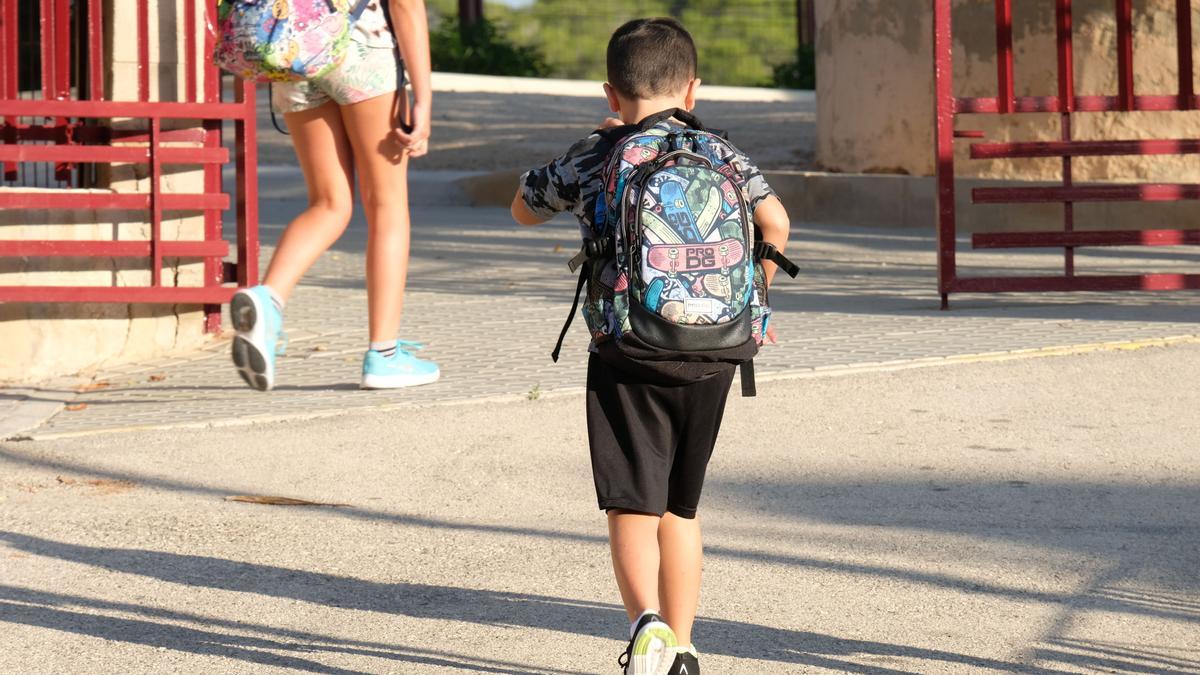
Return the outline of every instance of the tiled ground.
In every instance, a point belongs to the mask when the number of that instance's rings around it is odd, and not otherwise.
[[[562,392],[583,384],[585,334],[579,321],[557,366],[547,357],[569,306],[574,283],[564,264],[577,238],[574,226],[564,221],[536,229],[516,228],[501,210],[441,208],[417,211],[414,256],[403,336],[428,343],[427,355],[443,365],[443,380],[435,385],[404,391],[370,392],[357,390],[358,370],[366,339],[365,293],[362,289],[362,250],[365,228],[357,221],[342,242],[319,262],[287,308],[290,347],[278,366],[279,387],[268,395],[246,389],[229,364],[227,339],[184,358],[115,367],[99,376],[108,386],[85,394],[47,389],[30,393],[33,398],[68,399],[87,405],[59,413],[32,434],[41,437],[135,427],[220,424],[247,420],[332,415],[354,409],[437,403]],[[921,232],[807,229],[796,230],[792,252],[805,271],[799,281],[782,280],[773,295],[781,344],[764,352],[757,363],[763,378],[884,364],[901,364],[1072,346],[1200,336],[1195,293],[1056,296],[957,297],[951,312],[938,312],[931,240]],[[1080,259],[1081,269],[1138,269],[1150,266],[1166,272],[1196,266],[1197,254],[1159,250],[1138,260],[1116,252]],[[982,272],[984,263],[1000,268],[1022,265],[1053,269],[1053,255],[999,256],[965,255],[962,262]],[[300,203],[287,199],[266,203],[264,241],[272,241]]]

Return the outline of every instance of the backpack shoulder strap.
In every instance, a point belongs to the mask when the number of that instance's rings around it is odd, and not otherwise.
[[[350,16],[351,22],[356,22],[367,8],[369,0],[358,0],[357,4],[351,9]],[[387,3],[382,3],[386,6]]]

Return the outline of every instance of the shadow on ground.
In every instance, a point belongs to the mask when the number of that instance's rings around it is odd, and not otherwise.
[[[713,481],[708,490],[717,499],[736,498],[750,513],[764,509],[791,519],[961,535],[1072,553],[1100,563],[1105,571],[1081,592],[1047,591],[975,579],[949,568],[916,570],[857,561],[852,557],[818,559],[784,552],[718,544],[707,547],[709,556],[780,566],[790,570],[821,570],[1053,606],[1061,614],[1096,611],[1195,624],[1200,630],[1200,581],[1194,576],[1194,562],[1200,554],[1200,486],[1162,487],[1085,484],[958,483],[871,481],[853,485],[812,482],[745,483]],[[540,595],[411,583],[390,583],[205,556],[74,544],[13,532],[0,532],[0,541],[18,551],[172,583],[304,601],[320,605],[421,618],[561,631],[605,638],[624,615],[616,605]],[[916,659],[933,667],[957,666],[1034,673],[1077,672],[1080,668],[1175,674],[1200,670],[1200,660],[1113,642],[1098,642],[1049,633],[1021,662],[703,617],[696,627],[710,653],[866,673],[908,672],[858,660]],[[255,627],[269,638],[244,638],[217,631],[231,627],[210,619],[132,605],[117,608],[103,601],[7,586],[0,588],[0,620],[200,653],[211,649],[253,663],[281,663],[262,649],[293,651],[287,664],[297,670],[317,670],[302,654],[317,651],[348,651],[426,664],[459,656]],[[350,506],[320,513],[414,527],[602,545],[603,538],[587,534],[399,514]],[[126,481],[153,488],[207,497],[230,497],[232,491],[41,457],[11,445],[0,447],[0,461],[82,476]],[[63,605],[143,615],[145,620],[110,620],[65,609]],[[518,672],[511,663],[476,663],[483,672]],[[201,629],[161,625],[155,618],[197,623]],[[785,542],[797,533],[789,529],[763,545]]]
[[[953,296],[951,312],[940,312],[934,234],[915,230],[881,230],[794,225],[789,254],[803,270],[797,280],[782,278],[772,290],[772,305],[781,312],[831,313],[938,318],[990,317],[1147,322],[1200,322],[1200,314],[1194,311],[1200,292],[1146,293],[970,294]],[[449,295],[519,298],[561,298],[566,313],[575,281],[565,264],[579,247],[578,226],[566,216],[534,229],[510,224],[498,209],[457,209],[415,210],[410,291]],[[1144,248],[1079,252],[1077,262],[1083,273],[1200,269],[1200,253],[1190,249],[1150,250]],[[963,255],[961,273],[967,276],[1004,276],[1016,273],[1059,274],[1060,258],[1043,251],[1002,258],[989,254]],[[333,275],[310,274],[303,283],[318,288],[350,290],[364,289],[363,271]],[[366,243],[366,224],[358,217],[332,249],[344,254],[363,255]],[[280,202],[274,220],[284,223],[299,211],[293,202]],[[282,225],[264,226],[264,242],[272,242],[282,230]]]

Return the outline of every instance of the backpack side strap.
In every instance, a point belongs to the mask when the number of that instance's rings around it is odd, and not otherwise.
[[[571,310],[564,324],[555,347],[551,354],[552,361],[557,363],[566,336],[578,310],[579,302],[579,297],[587,280],[588,275],[590,268],[590,263],[586,262],[582,264]]]
[[[552,361],[557,362],[566,336],[578,310],[579,304],[579,298],[590,274],[592,265],[601,260],[610,258],[613,254],[614,242],[606,237],[604,240],[592,239],[585,241],[579,253],[568,262],[568,267],[572,272],[579,271],[579,276],[571,310],[564,324],[555,347],[551,354]]]
[[[757,397],[754,366],[753,359],[743,362],[739,364],[742,394],[743,397]]]
[[[755,243],[754,252],[755,258],[761,261],[769,261],[774,263],[782,270],[791,277],[794,278],[799,274],[800,268],[783,254],[771,243],[760,240]]]
[[[350,14],[351,22],[356,22],[361,16],[367,7],[369,0],[359,0],[358,4],[351,10]]]

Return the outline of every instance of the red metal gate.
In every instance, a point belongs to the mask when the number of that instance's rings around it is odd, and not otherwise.
[[[116,101],[105,95],[105,42],[114,39],[105,29],[104,0],[0,0],[0,189],[0,208],[7,210],[85,209],[109,212],[142,211],[150,225],[149,240],[4,240],[0,234],[0,257],[53,258],[77,257],[142,258],[151,273],[151,286],[0,286],[0,302],[51,302],[199,304],[206,308],[206,329],[216,332],[220,325],[220,305],[230,299],[235,287],[256,284],[258,256],[255,97],[254,83],[234,81],[233,101],[224,101],[220,76],[209,60],[214,41],[213,2],[203,1],[205,27],[197,27],[197,0],[183,0],[183,9],[174,26],[158,18],[159,54],[168,50],[162,38],[182,36],[182,100],[151,100],[151,51],[150,0],[130,0],[136,6],[137,100]],[[149,190],[142,193],[84,190],[94,178],[96,164],[133,163],[148,165]],[[230,247],[223,237],[222,212],[230,207],[230,197],[222,191],[222,167],[231,160],[222,140],[225,121],[233,122],[236,172],[236,262],[224,262]],[[163,211],[203,213],[203,239],[189,241],[163,240]],[[163,258],[201,259],[204,269],[202,286],[180,287],[163,283]],[[163,191],[163,165],[202,166],[203,191],[187,194]],[[30,186],[66,188],[53,192],[30,190]]]
[[[1072,114],[1111,111],[1197,111],[1200,107],[1194,81],[1191,0],[1176,0],[1179,87],[1177,95],[1136,95],[1134,84],[1133,0],[1113,0],[1117,27],[1117,69],[1119,90],[1115,96],[1077,95],[1074,82],[1072,0],[1055,0],[1058,87],[1055,95],[1017,97],[1014,92],[1012,0],[995,0],[997,63],[997,97],[955,97],[953,85],[952,0],[934,0],[934,35],[939,282],[943,310],[953,292],[1171,290],[1200,288],[1200,274],[1081,275],[1075,273],[1075,249],[1081,247],[1127,246],[1171,246],[1200,243],[1200,230],[1176,229],[1107,231],[1075,229],[1074,203],[1112,201],[1131,202],[1200,200],[1200,184],[1169,184],[1074,185],[1072,178],[1072,158],[1091,156],[1200,154],[1200,139],[1073,141]],[[958,115],[1044,113],[1061,114],[1062,140],[1053,142],[973,143],[970,148],[971,159],[1026,158],[1062,158],[1062,186],[1048,187],[975,188],[972,193],[973,204],[1063,203],[1062,231],[973,234],[972,245],[976,249],[1064,248],[1064,273],[1060,276],[959,277],[956,265],[956,234],[954,138],[983,138],[980,132],[954,130]]]

